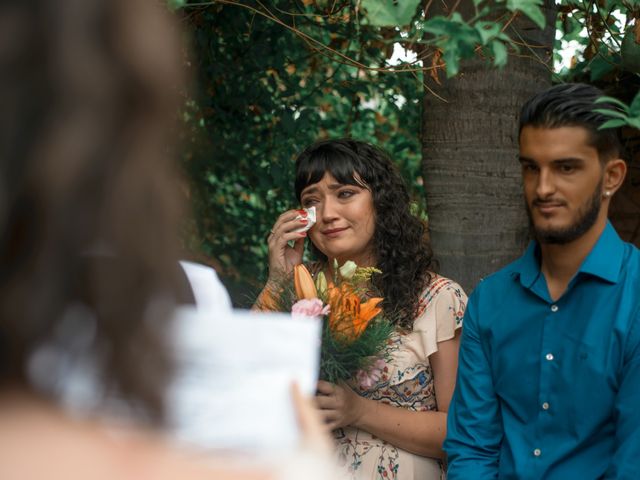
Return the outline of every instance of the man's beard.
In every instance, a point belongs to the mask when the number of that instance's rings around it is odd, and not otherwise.
[[[561,228],[551,228],[545,229],[536,227],[533,221],[531,210],[527,203],[526,208],[529,219],[530,228],[538,242],[548,244],[567,244],[583,236],[596,222],[601,206],[601,194],[602,180],[601,180],[586,205],[579,209],[577,213],[578,218],[572,224],[567,227]]]

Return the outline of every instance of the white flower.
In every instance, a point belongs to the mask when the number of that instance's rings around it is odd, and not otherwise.
[[[350,260],[346,262],[339,268],[339,270],[341,277],[348,280],[352,278],[356,272],[358,268],[357,264]]]

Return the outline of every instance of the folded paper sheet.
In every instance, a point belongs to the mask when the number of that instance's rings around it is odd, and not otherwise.
[[[221,312],[198,312],[189,308],[183,308],[178,311],[174,337],[177,347],[178,372],[170,390],[170,420],[178,439],[194,447],[205,449],[223,449],[264,452],[290,449],[299,441],[299,434],[291,399],[291,385],[295,380],[306,395],[315,393],[318,369],[321,326],[318,319],[293,319],[287,314],[254,313],[245,311]]]

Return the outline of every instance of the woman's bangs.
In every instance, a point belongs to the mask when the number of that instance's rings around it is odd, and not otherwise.
[[[311,155],[301,160],[297,169],[295,184],[296,197],[299,201],[302,191],[308,186],[320,182],[326,173],[331,174],[339,183],[344,184],[364,186],[355,178],[357,171],[354,159],[349,156],[333,151],[329,152],[317,151]]]

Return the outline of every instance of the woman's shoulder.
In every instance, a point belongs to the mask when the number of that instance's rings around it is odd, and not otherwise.
[[[438,331],[442,329],[450,330],[451,329],[455,330],[461,325],[467,302],[467,296],[462,287],[456,282],[448,278],[438,274],[433,273],[420,298],[418,310],[414,324],[414,330],[431,330],[435,327]]]
[[[435,273],[431,273],[429,281],[422,292],[420,302],[427,304],[432,301],[441,296],[452,296],[453,298],[457,298],[466,303],[467,296],[462,287],[458,283],[451,279]]]

